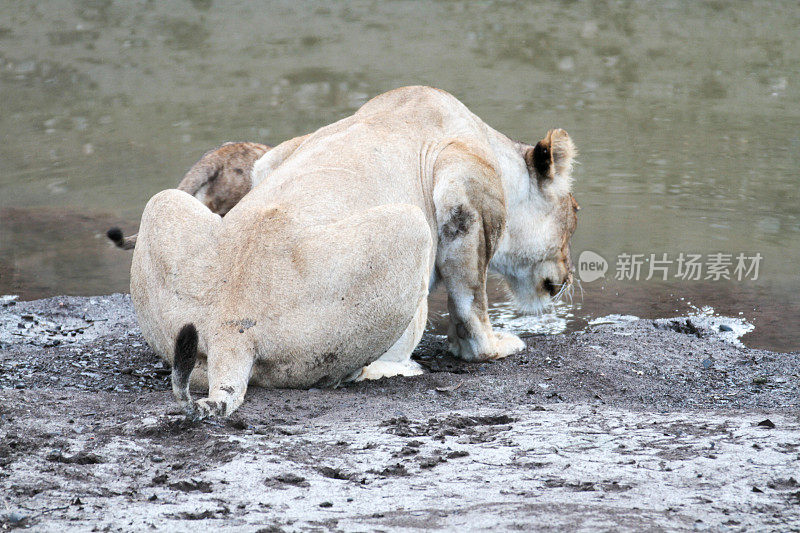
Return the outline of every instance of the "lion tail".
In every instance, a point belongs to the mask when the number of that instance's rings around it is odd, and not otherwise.
[[[118,247],[122,249],[129,250],[134,248],[137,240],[137,234],[125,238],[122,230],[118,227],[111,227],[106,233],[107,237]]]
[[[188,323],[182,327],[176,338],[175,344],[174,357],[171,377],[173,393],[180,404],[186,407],[190,406],[192,401],[189,389],[190,377],[195,365],[197,357],[198,339],[198,333],[194,323]]]

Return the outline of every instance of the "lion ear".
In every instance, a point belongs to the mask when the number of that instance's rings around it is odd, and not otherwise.
[[[539,180],[551,180],[558,176],[570,179],[573,162],[576,152],[573,142],[565,130],[561,129],[549,130],[547,135],[533,147],[528,149],[525,154],[525,160],[530,172],[535,174]]]
[[[567,179],[571,179],[573,165],[574,159],[577,153],[574,143],[566,131],[562,129],[556,129],[548,132],[548,136],[553,156],[554,168],[556,174]]]
[[[549,143],[546,139],[538,142],[535,146],[528,149],[525,154],[525,161],[531,174],[535,173],[538,179],[540,180],[553,178],[553,159]]]

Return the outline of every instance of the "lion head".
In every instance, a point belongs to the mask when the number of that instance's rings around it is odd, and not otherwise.
[[[506,230],[491,261],[492,270],[503,276],[520,310],[529,313],[540,313],[547,303],[560,297],[571,287],[573,268],[570,255],[570,240],[576,228],[578,205],[572,194],[572,170],[576,149],[567,132],[562,129],[549,130],[545,137],[534,146],[519,144],[525,168],[507,196],[507,217]]]

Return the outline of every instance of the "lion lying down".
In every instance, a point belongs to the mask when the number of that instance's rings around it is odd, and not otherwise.
[[[347,380],[421,372],[410,356],[426,325],[428,289],[442,281],[449,295],[449,350],[462,359],[480,361],[504,357],[525,348],[519,337],[492,330],[487,313],[486,279],[489,269],[504,276],[522,309],[534,311],[572,282],[569,241],[576,224],[577,205],[571,193],[571,170],[575,148],[565,130],[552,130],[535,146],[514,141],[489,127],[449,93],[426,87],[404,87],[373,98],[351,117],[280,145],[265,154],[253,167],[253,189],[222,219],[186,191],[168,190],[156,194],[146,205],[132,262],[131,293],[143,334],[151,346],[172,365],[173,392],[193,415],[228,415],[241,405],[249,382],[264,387],[306,388],[336,385]],[[189,385],[208,389],[208,397],[193,402]]]
[[[254,163],[269,150],[269,146],[252,142],[228,142],[205,153],[186,173],[177,188],[195,197],[213,212],[223,216],[240,201],[240,199],[252,189],[251,173]],[[114,227],[108,230],[106,234],[118,247],[126,250],[135,248],[137,234],[125,237],[120,228]]]

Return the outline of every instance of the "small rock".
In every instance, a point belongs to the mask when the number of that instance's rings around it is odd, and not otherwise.
[[[90,452],[79,452],[72,456],[65,456],[61,451],[54,451],[47,456],[47,461],[67,464],[90,465],[104,463],[105,461],[102,457]]]
[[[721,324],[719,327],[719,331],[724,332],[729,332],[733,331],[733,328],[730,326],[726,324]]]
[[[169,484],[169,487],[174,490],[185,492],[194,492],[211,493],[213,490],[210,482],[194,479],[189,480],[184,480]]]
[[[420,459],[419,464],[420,468],[424,469],[428,469],[432,468],[441,463],[447,461],[443,457],[436,455],[434,456]]]
[[[285,473],[276,476],[273,478],[268,478],[266,483],[274,482],[302,487],[307,487],[311,484],[303,477],[292,473]]]
[[[333,506],[332,502],[326,501],[319,503],[319,507],[324,508],[330,508]]]
[[[468,452],[464,450],[458,450],[447,453],[445,457],[449,459],[452,459],[465,457],[469,456],[469,452]]]
[[[409,446],[405,446],[393,455],[393,457],[398,457],[415,455],[419,453],[419,449]]]
[[[778,479],[771,481],[773,482],[768,483],[768,487],[775,490],[788,490],[799,487],[800,485],[794,477],[791,477],[787,479]]]
[[[251,429],[251,426],[244,420],[240,418],[236,417],[228,419],[227,424],[231,428],[239,430],[244,430]]]
[[[17,512],[13,512],[6,516],[7,522],[12,525],[19,525],[23,522],[28,518],[27,516]]]
[[[339,468],[337,468],[326,466],[318,467],[318,471],[324,476],[331,479],[345,480],[349,480],[351,477],[351,475],[341,471]]]
[[[437,387],[435,391],[445,393],[449,392],[452,392],[456,390],[462,386],[464,382],[462,381],[453,385]]]
[[[763,427],[768,429],[772,429],[776,427],[776,426],[770,419],[766,419],[761,421],[756,426]]]
[[[379,475],[386,476],[408,476],[409,473],[404,465],[400,463],[396,463],[396,464],[388,466],[381,471]]]

